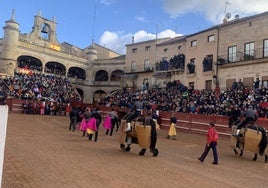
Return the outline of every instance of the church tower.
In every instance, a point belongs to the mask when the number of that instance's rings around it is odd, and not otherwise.
[[[14,72],[15,68],[17,65],[17,60],[16,58],[18,54],[18,50],[19,30],[19,25],[15,20],[14,15],[14,11],[13,9],[11,19],[5,22],[6,24],[3,28],[4,30],[4,34],[2,50],[1,59],[0,73],[8,74],[9,75],[14,76]]]

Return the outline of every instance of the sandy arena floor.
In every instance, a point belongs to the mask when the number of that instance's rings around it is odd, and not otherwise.
[[[15,114],[9,114],[4,161],[4,165],[2,183],[2,188],[120,188],[187,188],[191,187],[206,188],[236,188],[256,188],[268,187],[268,163],[264,163],[264,157],[260,157],[256,162],[252,161],[253,153],[245,152],[243,157],[235,156],[230,148],[229,140],[225,138],[221,138],[218,144],[219,165],[212,165],[212,152],[209,154],[204,163],[200,163],[196,158],[202,153],[207,136],[201,135],[189,134],[178,132],[177,140],[168,140],[165,138],[166,130],[160,130],[158,138],[159,157],[154,157],[147,151],[145,156],[139,156],[138,153],[140,149],[138,145],[133,144],[130,152],[124,152],[120,150],[118,140],[118,131],[112,136],[106,136],[103,128],[101,127],[98,142],[88,141],[86,137],[82,137],[82,133],[78,131],[72,132],[68,130],[69,121],[68,117],[57,116],[46,116]]]

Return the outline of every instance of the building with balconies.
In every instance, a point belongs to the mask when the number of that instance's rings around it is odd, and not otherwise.
[[[158,39],[136,43],[126,45],[127,49],[126,60],[126,66],[131,67],[131,74],[127,74],[133,84],[140,87],[145,80],[149,80],[151,87],[165,87],[166,83],[178,80],[186,86],[196,89],[214,89],[217,85],[223,90],[231,88],[233,84],[237,82],[241,79],[245,86],[252,87],[254,82],[258,77],[261,81],[261,86],[267,87],[268,81],[268,34],[268,12],[243,18],[237,16],[232,20],[224,19],[223,23],[195,33],[184,36],[179,36],[174,38]],[[154,65],[152,73],[140,72],[141,69],[145,70],[147,63],[149,58],[150,65]],[[155,50],[146,53],[148,46]]]

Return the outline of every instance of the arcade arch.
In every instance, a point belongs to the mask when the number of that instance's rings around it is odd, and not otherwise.
[[[84,80],[86,79],[86,74],[85,70],[79,67],[70,67],[67,74],[67,77],[76,78]]]
[[[107,94],[105,91],[101,90],[98,90],[94,92],[93,103],[93,104],[97,104],[103,100]]]
[[[26,55],[22,55],[17,58],[18,66],[18,68],[24,69],[35,70],[33,71],[38,71],[42,72],[43,68],[41,60],[37,58],[30,56]]]
[[[111,81],[121,81],[121,78],[124,74],[125,73],[121,70],[115,70],[111,73],[110,80]]]
[[[47,73],[57,74],[60,75],[65,76],[66,74],[66,67],[62,64],[58,62],[51,61],[46,63],[44,72]]]
[[[104,70],[100,70],[96,72],[95,77],[95,81],[108,81],[108,72]]]

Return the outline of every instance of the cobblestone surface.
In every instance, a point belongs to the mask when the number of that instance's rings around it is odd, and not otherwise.
[[[247,188],[254,187],[267,187],[268,183],[267,173],[268,171],[268,163],[264,163],[264,157],[260,157],[256,162],[252,161],[253,153],[245,152],[243,157],[235,156],[230,147],[229,139],[221,138],[218,145],[219,161],[219,165],[212,165],[212,153],[209,154],[204,163],[200,163],[196,158],[202,153],[205,143],[206,137],[201,135],[189,134],[178,132],[177,140],[169,140],[165,138],[166,134],[166,130],[160,130],[158,140],[159,157],[152,157],[151,153],[146,152],[145,156],[139,156],[138,153],[140,149],[138,145],[133,144],[130,152],[124,152],[120,150],[118,140],[118,131],[112,136],[106,136],[102,126],[98,142],[89,141],[78,131],[72,132],[68,130],[68,125],[69,121],[68,117],[44,116],[16,114],[9,114],[4,161],[2,184],[2,188],[58,188],[62,187],[67,188],[120,188],[144,188],[183,187],[187,188],[192,187],[216,188],[226,187],[230,188],[241,187]]]

